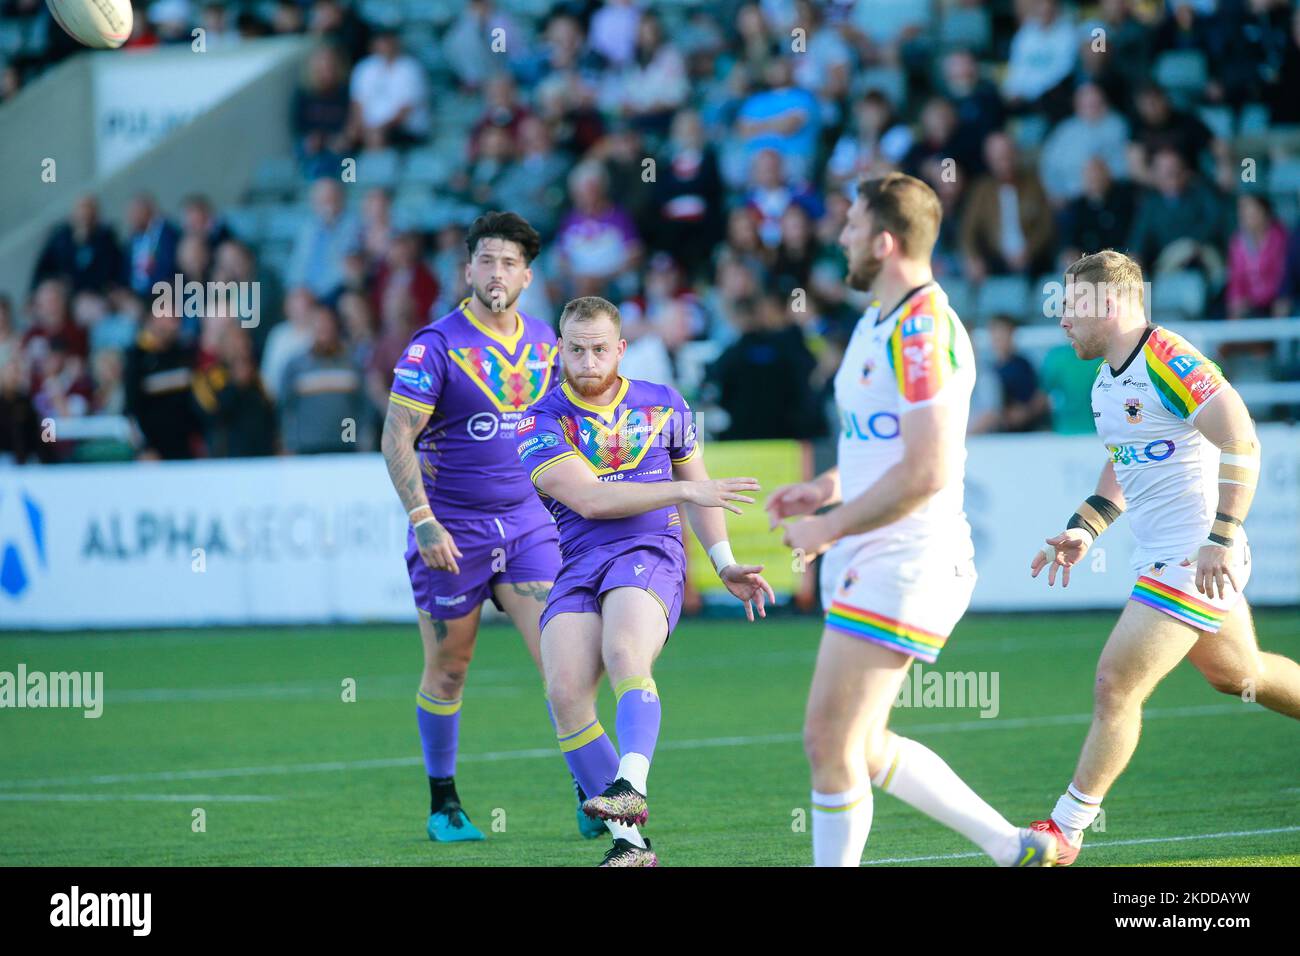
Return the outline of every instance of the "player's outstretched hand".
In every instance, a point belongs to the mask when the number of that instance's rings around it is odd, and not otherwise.
[[[462,556],[451,535],[437,520],[423,523],[415,529],[417,545],[422,558],[428,567],[438,570],[446,570],[459,575],[459,568],[456,559]]]
[[[761,490],[758,480],[751,477],[738,477],[687,482],[688,503],[704,507],[720,507],[737,514],[743,513],[735,502],[750,504],[754,503],[754,498],[741,492]]]
[[[1044,567],[1049,567],[1048,580],[1050,586],[1054,586],[1058,570],[1062,572],[1062,587],[1068,587],[1071,567],[1081,561],[1094,539],[1087,531],[1080,528],[1073,528],[1045,540],[1047,547],[1037,552],[1031,563],[1031,577],[1036,577]]]
[[[764,507],[769,516],[770,530],[775,529],[783,519],[795,516],[810,514],[822,506],[827,498],[826,489],[812,481],[807,481],[780,486],[769,495]]]
[[[744,603],[747,617],[750,622],[755,620],[754,611],[757,607],[758,617],[765,617],[765,603],[769,601],[775,603],[774,593],[769,583],[761,576],[762,566],[749,566],[731,563],[720,571],[720,577],[729,591]]]
[[[1196,586],[1199,592],[1213,598],[1217,595],[1221,600],[1227,597],[1225,582],[1230,583],[1234,590],[1239,590],[1231,572],[1229,549],[1218,545],[1206,544],[1200,548],[1196,557]],[[1191,558],[1182,561],[1182,566],[1189,566],[1193,563]]]

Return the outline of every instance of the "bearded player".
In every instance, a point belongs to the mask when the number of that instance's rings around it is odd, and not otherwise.
[[[1134,753],[1140,733],[1142,703],[1177,663],[1186,656],[1216,690],[1237,696],[1252,686],[1259,704],[1293,718],[1300,718],[1300,664],[1259,649],[1244,591],[1252,569],[1244,526],[1259,474],[1260,447],[1247,407],[1216,366],[1178,335],[1146,322],[1141,266],[1121,253],[1107,250],[1078,259],[1066,272],[1065,306],[1060,324],[1078,357],[1102,360],[1090,395],[1098,433],[1109,453],[1095,491],[1030,563],[1034,578],[1047,566],[1049,587],[1060,573],[1062,587],[1097,537],[1126,510],[1137,545],[1131,563],[1138,580],[1098,661],[1093,719],[1072,780],[1048,818],[1031,826],[1056,836],[1061,846],[1060,866],[1076,860],[1084,833],[1099,814],[1101,802]]]
[[[435,843],[485,839],[463,810],[455,784],[462,692],[474,649],[483,601],[490,599],[510,616],[540,671],[540,616],[560,563],[556,526],[519,470],[514,448],[515,427],[531,406],[556,385],[555,336],[548,325],[518,311],[515,302],[533,278],[530,264],[540,249],[539,235],[516,213],[489,212],[475,220],[466,236],[470,260],[464,275],[473,293],[453,311],[418,331],[397,364],[381,443],[391,480],[409,515],[407,562],[424,651],[424,667],[417,699],[417,720],[432,799],[426,832]],[[605,830],[578,810],[577,821],[584,836],[596,837]],[[579,808],[587,795],[578,791]]]
[[[858,322],[833,385],[841,419],[836,466],[812,481],[777,488],[766,502],[773,523],[835,504],[831,511],[787,525],[784,542],[809,560],[827,551],[820,567],[825,623],[807,709],[804,737],[812,772],[812,834],[815,866],[859,866],[873,816],[872,783],[972,840],[1000,866],[1049,866],[1055,860],[1056,842],[1052,835],[1015,827],[971,790],[935,752],[887,728],[891,707],[914,658],[933,664],[967,607],[976,581],[970,528],[963,512],[964,439],[975,372],[970,340],[932,274],[929,260],[942,218],[938,198],[928,185],[913,177],[896,173],[860,182],[840,240],[848,259],[848,284],[877,299]]]
[[[672,387],[623,378],[617,369],[626,349],[618,308],[601,297],[583,297],[566,304],[559,325],[564,384],[541,400],[516,429],[519,462],[557,520],[563,564],[541,618],[543,665],[561,748],[573,774],[590,796],[583,809],[607,824],[614,841],[601,866],[655,866],[658,859],[636,826],[647,821],[647,779],[659,732],[661,705],[651,668],[679,620],[686,569],[681,524],[683,513],[728,590],[745,603],[748,619],[765,615],[765,601],[774,597],[758,566],[741,566],[730,551],[722,508],[739,513],[738,503],[754,502],[745,492],[759,489],[755,478],[708,479],[690,408]],[[595,703],[602,672],[607,672],[615,693],[618,752],[596,718]]]

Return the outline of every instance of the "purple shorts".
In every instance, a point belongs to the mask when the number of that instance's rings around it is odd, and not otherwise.
[[[670,535],[630,538],[586,551],[565,562],[558,575],[540,620],[541,629],[556,614],[571,612],[601,612],[601,599],[606,592],[619,587],[638,587],[650,593],[662,607],[671,633],[680,615],[686,574],[685,553],[681,540]]]
[[[459,574],[428,568],[418,552],[413,529],[409,530],[406,558],[416,607],[437,619],[452,619],[466,616],[490,598],[500,607],[492,593],[492,585],[515,582],[552,582],[560,569],[557,528],[549,515],[541,511],[540,518],[536,515],[475,519],[447,519],[441,523],[449,531],[462,555],[458,560]]]

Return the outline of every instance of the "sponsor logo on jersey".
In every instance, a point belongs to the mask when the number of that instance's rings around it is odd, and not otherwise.
[[[406,361],[418,363],[424,356],[426,347],[422,344],[412,344],[409,348],[406,357]]]
[[[439,606],[455,606],[465,602],[468,596],[463,594],[452,597],[435,596],[435,603]]]
[[[1162,575],[1167,565],[1165,562],[1155,562],[1149,572],[1150,576],[1158,577]]]
[[[855,568],[849,568],[846,572],[841,583],[840,588],[841,593],[847,593],[850,588],[859,580],[859,571]]]
[[[1198,357],[1191,355],[1179,355],[1173,357],[1168,363],[1170,368],[1182,379],[1186,379],[1201,363]]]
[[[395,377],[413,389],[426,392],[432,390],[432,379],[429,372],[419,369],[399,367],[393,370]]]
[[[917,314],[908,317],[904,322],[902,328],[903,337],[928,333],[934,331],[934,319],[931,315]]]
[[[636,564],[633,569],[636,576],[640,576],[645,570],[645,566],[641,564]]]
[[[1128,375],[1122,380],[1121,385],[1145,391],[1148,387],[1147,383],[1135,379],[1132,375]]]
[[[1137,397],[1131,397],[1124,400],[1124,405],[1127,421],[1131,424],[1139,424],[1142,420],[1142,403]]]
[[[467,432],[473,438],[480,441],[485,441],[494,437],[500,426],[500,421],[496,415],[490,412],[480,412],[470,417],[467,423]]]
[[[516,434],[521,435],[530,433],[535,430],[536,422],[535,416],[527,416],[518,420],[516,427]]]
[[[1108,449],[1112,455],[1111,461],[1115,464],[1126,465],[1139,465],[1152,463],[1168,459],[1173,453],[1176,446],[1172,440],[1164,439],[1156,439],[1143,446],[1131,445],[1107,445]]]
[[[882,440],[896,439],[899,435],[899,417],[891,412],[878,411],[866,417],[864,421],[860,421],[856,412],[841,410],[842,436],[847,439],[869,441],[873,439]]]
[[[518,446],[518,454],[521,461],[525,460],[533,454],[546,448],[554,447],[558,443],[558,439],[554,434],[544,433],[527,440]]]

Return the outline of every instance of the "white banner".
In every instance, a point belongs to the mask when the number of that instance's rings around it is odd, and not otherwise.
[[[378,454],[173,463],[0,467],[0,628],[79,628],[358,621],[412,621],[414,614],[404,560],[406,519]],[[1045,537],[1062,529],[1074,507],[1092,491],[1105,453],[1091,436],[983,436],[969,442],[967,509],[975,534],[979,580],[972,607],[979,610],[1120,609],[1134,582],[1129,564],[1132,542],[1125,519],[1109,530],[1066,590],[1028,578],[1028,562]],[[1264,458],[1261,483],[1248,523],[1254,570],[1246,593],[1255,604],[1300,604],[1300,429],[1263,425]]]
[[[186,46],[175,49],[121,52],[93,57],[93,91],[97,176],[106,177],[130,162],[175,129],[215,105],[269,67],[281,53],[275,45],[251,44],[239,49],[196,53]]]

